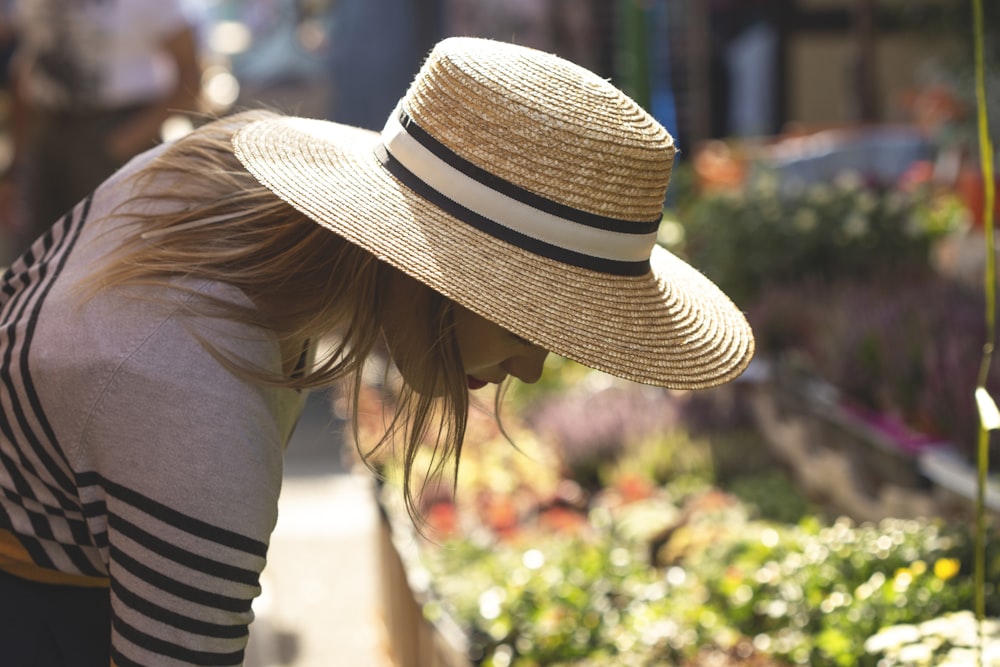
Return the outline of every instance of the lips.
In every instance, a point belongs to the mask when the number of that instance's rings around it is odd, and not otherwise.
[[[467,376],[467,382],[469,390],[476,390],[486,386],[488,382],[475,378],[471,376]]]

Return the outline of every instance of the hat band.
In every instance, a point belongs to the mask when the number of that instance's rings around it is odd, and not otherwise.
[[[398,106],[382,132],[382,144],[376,148],[376,155],[386,169],[416,193],[453,216],[492,236],[539,255],[586,269],[620,275],[643,275],[649,271],[649,258],[656,239],[659,220],[640,222],[614,219],[579,210],[542,197],[481,169],[453,152],[424,131]]]

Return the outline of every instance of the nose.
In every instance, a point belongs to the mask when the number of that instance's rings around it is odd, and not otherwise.
[[[522,352],[508,359],[503,365],[504,370],[510,375],[525,383],[531,384],[536,382],[541,378],[545,360],[548,355],[548,351],[536,345],[532,345]]]

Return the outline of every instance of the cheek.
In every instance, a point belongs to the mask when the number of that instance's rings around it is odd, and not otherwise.
[[[506,359],[510,352],[510,346],[500,330],[495,331],[488,327],[471,327],[458,330],[458,344],[463,365],[468,373],[498,365]]]
[[[470,373],[492,367],[498,364],[502,361],[502,357],[480,347],[477,347],[468,353],[463,352],[462,357],[463,366],[466,372]]]

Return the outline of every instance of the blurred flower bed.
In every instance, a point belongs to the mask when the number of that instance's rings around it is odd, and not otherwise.
[[[556,357],[538,385],[511,387],[499,431],[489,409],[473,410],[456,485],[429,479],[421,505],[427,519],[414,567],[431,584],[423,609],[427,619],[450,618],[464,630],[472,663],[489,667],[531,667],[545,665],[823,667],[969,664],[973,553],[972,522],[890,519],[862,524],[827,515],[794,487],[750,421],[738,387],[679,394],[618,381]],[[949,442],[972,459],[976,423],[973,395],[984,329],[981,286],[950,264],[952,243],[977,238],[960,195],[930,181],[931,166],[918,161],[891,183],[848,172],[812,185],[790,185],[765,169],[731,166],[706,189],[682,165],[675,169],[674,206],[661,227],[661,242],[699,267],[743,307],[757,335],[759,358],[834,385],[843,407],[895,438],[904,451]],[[1000,548],[993,533],[987,534],[986,615],[1000,618]],[[985,628],[984,665],[1000,665],[1000,634],[992,621]],[[441,471],[434,461],[425,461],[416,468]],[[385,506],[395,507],[390,483]]]
[[[807,280],[871,279],[896,282],[927,272],[932,245],[947,234],[958,231],[969,224],[967,211],[957,196],[936,192],[916,174],[924,169],[917,164],[914,176],[903,174],[904,184],[884,184],[856,171],[839,171],[831,180],[805,184],[783,179],[766,167],[759,167],[738,184],[728,187],[690,192],[662,233],[670,246],[688,257],[741,306],[755,301],[774,285]]]
[[[907,449],[946,442],[974,461],[977,421],[973,394],[985,336],[984,299],[981,277],[982,232],[972,227],[972,213],[957,192],[934,182],[934,164],[917,160],[890,183],[855,171],[840,172],[830,180],[805,185],[757,166],[738,183],[706,188],[687,178],[688,187],[662,234],[665,243],[704,271],[745,310],[758,340],[758,357],[822,378],[838,390],[844,406]],[[993,363],[987,386],[994,393],[1000,380],[1000,365]]]
[[[465,631],[472,663],[492,667],[557,665],[688,666],[886,665],[897,645],[876,635],[892,625],[924,623],[972,607],[972,541],[965,525],[888,519],[876,525],[828,518],[792,487],[740,413],[739,402],[709,393],[679,394],[620,382],[554,358],[543,385],[511,387],[503,422],[516,450],[495,425],[489,410],[474,410],[457,486],[429,484],[423,505],[427,520],[415,567],[431,582],[423,613],[432,621],[447,616]],[[1000,581],[1000,553],[992,548],[986,581]],[[1000,616],[1000,597],[992,583],[988,589],[989,615]]]

